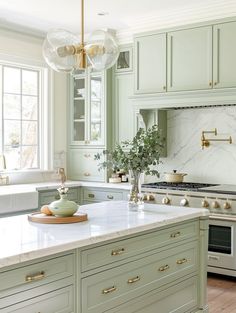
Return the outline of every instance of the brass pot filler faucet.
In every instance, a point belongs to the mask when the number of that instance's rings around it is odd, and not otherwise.
[[[214,138],[210,139],[205,137],[205,134],[215,134],[213,135],[217,136],[217,129],[215,128],[214,130],[210,131],[202,131],[201,142],[202,149],[204,149],[204,147],[208,147],[210,146],[210,142],[215,141],[225,142],[229,142],[229,144],[232,144],[232,139],[231,135],[228,139],[220,139]]]

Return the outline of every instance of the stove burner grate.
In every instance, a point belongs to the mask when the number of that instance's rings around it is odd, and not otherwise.
[[[217,186],[217,184],[198,183],[186,182],[177,183],[161,182],[156,182],[152,183],[142,184],[142,188],[150,188],[163,189],[182,190],[197,190],[201,188],[205,188],[215,186]]]

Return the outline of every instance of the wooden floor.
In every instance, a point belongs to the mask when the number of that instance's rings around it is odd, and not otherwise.
[[[208,274],[208,285],[207,289],[208,293],[208,297],[209,313],[236,313],[236,278],[213,274]]]

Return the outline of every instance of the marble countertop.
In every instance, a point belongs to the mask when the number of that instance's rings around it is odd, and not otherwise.
[[[199,209],[149,204],[144,204],[142,211],[135,211],[129,208],[127,201],[112,201],[80,206],[79,211],[88,213],[88,221],[79,223],[67,224],[44,224],[29,222],[27,215],[22,215],[0,218],[0,268],[7,266],[17,264],[26,261],[76,248],[82,247],[127,235],[135,234],[141,231],[145,231],[172,224],[201,216],[209,216],[209,211],[205,209]]]

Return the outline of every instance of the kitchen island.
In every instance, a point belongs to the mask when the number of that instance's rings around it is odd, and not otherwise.
[[[197,312],[208,312],[206,298],[207,235],[208,231],[208,210],[166,206],[150,204],[144,204],[143,209],[138,211],[128,208],[127,202],[123,201],[106,202],[82,206],[79,210],[88,213],[88,221],[82,223],[53,225],[29,222],[26,215],[14,216],[0,219],[0,309],[2,313],[24,313],[31,312],[54,313],[100,313],[104,312],[115,313],[138,313]]]

